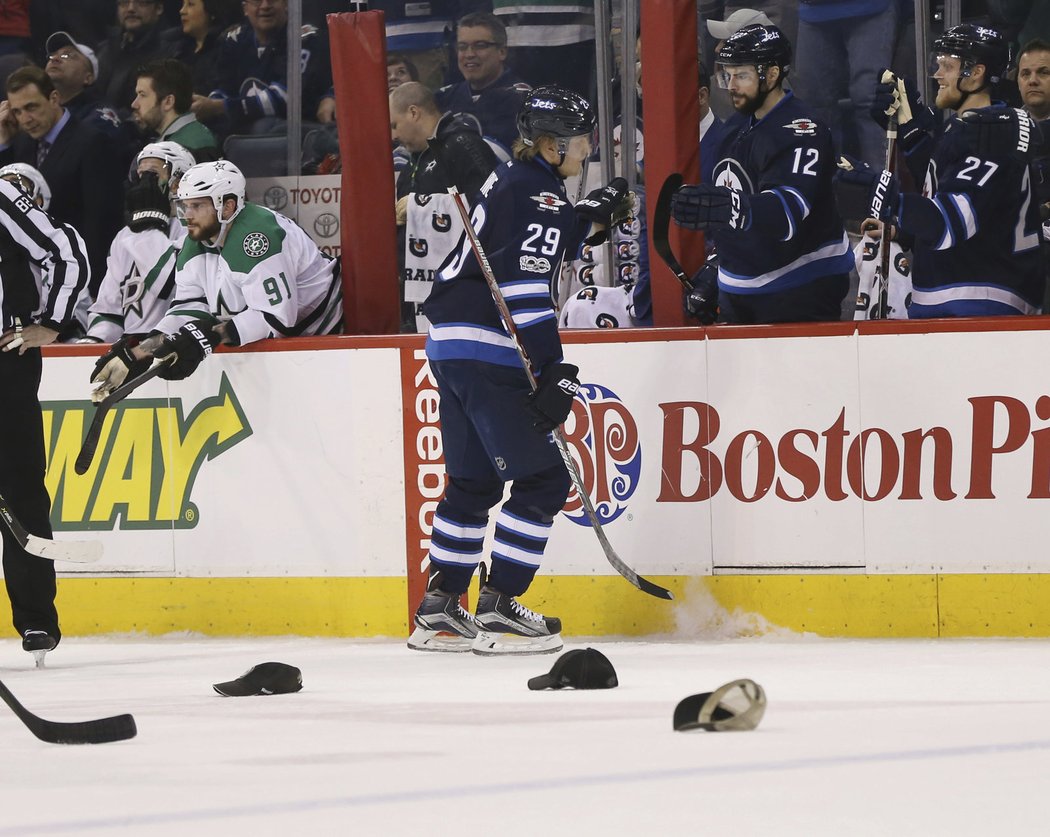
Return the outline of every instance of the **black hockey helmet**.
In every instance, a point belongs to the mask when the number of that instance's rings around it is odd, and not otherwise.
[[[780,29],[772,25],[754,24],[742,28],[728,38],[719,50],[717,58],[718,63],[725,66],[755,65],[764,80],[765,68],[775,65],[781,69],[781,77],[786,76],[790,67],[792,56],[791,45]]]
[[[517,116],[517,126],[520,137],[526,146],[531,146],[538,137],[546,135],[561,139],[592,134],[596,124],[595,114],[589,102],[575,92],[553,85],[535,88],[527,96]]]
[[[1009,45],[999,31],[990,27],[967,23],[963,23],[950,28],[934,41],[933,55],[948,55],[957,57],[963,62],[962,75],[968,76],[976,64],[983,64],[986,68],[986,77],[991,84],[998,83],[1005,73],[1010,61]]]

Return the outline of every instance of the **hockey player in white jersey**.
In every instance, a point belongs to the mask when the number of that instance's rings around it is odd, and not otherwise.
[[[138,180],[129,188],[126,200],[126,224],[113,239],[107,259],[107,269],[96,298],[89,308],[88,327],[84,342],[114,343],[125,334],[141,337],[153,330],[167,312],[174,289],[175,261],[185,235],[185,229],[173,210],[173,201],[180,179],[195,163],[192,154],[177,142],[164,141],[147,144],[136,158]]]
[[[177,209],[186,224],[187,238],[177,259],[175,297],[168,312],[149,337],[136,344],[122,337],[99,361],[92,376],[96,401],[149,367],[153,357],[176,356],[160,376],[172,381],[187,378],[218,343],[239,346],[269,338],[332,334],[342,331],[342,296],[338,262],[325,255],[297,224],[274,211],[245,201],[246,182],[238,167],[226,160],[196,164],[183,177],[178,188]]]

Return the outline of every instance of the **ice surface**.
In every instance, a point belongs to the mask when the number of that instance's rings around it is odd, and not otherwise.
[[[139,724],[139,737],[127,742],[79,747],[44,744],[0,704],[0,835],[130,834],[159,835],[520,835],[977,835],[1046,833],[1050,764],[1050,642],[1042,640],[870,641],[774,637],[701,642],[569,642],[567,648],[596,646],[612,660],[622,685],[609,691],[529,692],[526,679],[549,670],[553,656],[506,659],[411,652],[399,641],[361,642],[297,638],[234,640],[173,638],[67,638],[39,672],[14,640],[0,641],[0,677],[29,710],[49,720],[75,721],[131,712]],[[770,703],[761,727],[749,733],[675,733],[670,720],[678,699],[747,676],[763,685]],[[272,660],[294,664],[303,670],[304,690],[294,695],[223,699],[210,685],[239,675],[254,664]]]

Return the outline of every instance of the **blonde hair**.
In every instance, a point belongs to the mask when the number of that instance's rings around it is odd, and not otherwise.
[[[541,154],[539,146],[540,141],[544,139],[557,140],[553,135],[540,135],[533,141],[531,145],[526,145],[524,141],[520,138],[515,140],[512,146],[512,154],[514,158],[520,161],[530,161]]]

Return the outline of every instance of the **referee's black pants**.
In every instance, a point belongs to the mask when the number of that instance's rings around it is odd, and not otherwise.
[[[42,366],[41,350],[33,349],[20,356],[16,350],[0,353],[0,492],[11,510],[28,532],[39,537],[51,538],[50,501],[44,482],[46,466],[42,415],[38,395]],[[56,579],[53,561],[28,554],[18,543],[6,526],[0,524],[3,540],[3,567],[6,586],[12,607],[13,623],[20,636],[30,629],[43,630],[56,639],[60,638],[56,606]]]

